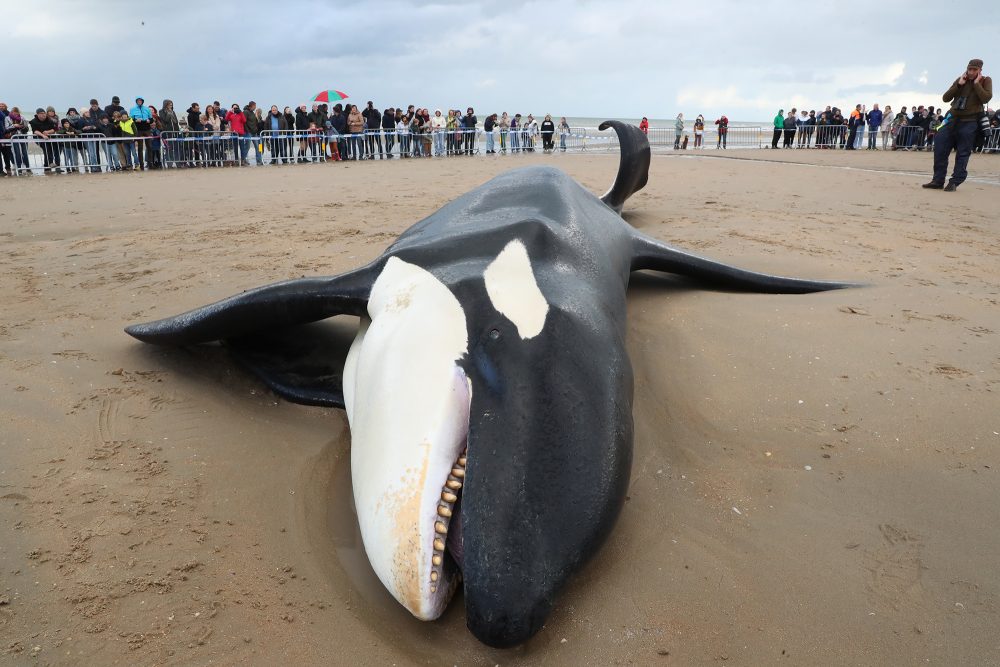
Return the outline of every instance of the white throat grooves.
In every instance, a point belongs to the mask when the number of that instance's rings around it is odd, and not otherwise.
[[[543,329],[549,306],[536,281],[526,249],[520,241],[516,240],[510,242],[485,270],[484,275],[486,290],[494,308],[513,323],[522,339],[529,339],[539,334]]]

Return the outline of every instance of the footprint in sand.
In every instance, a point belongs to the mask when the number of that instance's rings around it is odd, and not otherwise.
[[[907,599],[919,594],[921,589],[920,581],[925,568],[921,557],[923,546],[919,537],[903,528],[892,524],[882,524],[878,527],[881,537],[879,545],[865,554],[865,562],[863,566],[868,572],[868,581],[866,587],[869,596],[878,607],[891,609],[897,611],[906,604]]]

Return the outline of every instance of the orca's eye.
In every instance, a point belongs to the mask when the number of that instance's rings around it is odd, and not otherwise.
[[[501,334],[500,329],[494,328],[489,331],[489,336],[491,340],[498,340],[501,338]]]

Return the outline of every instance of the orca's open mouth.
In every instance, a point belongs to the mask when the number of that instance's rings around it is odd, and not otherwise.
[[[444,573],[456,570],[454,579],[460,579],[464,553],[462,537],[461,504],[461,496],[465,481],[467,457],[467,449],[464,447],[452,467],[442,488],[436,510],[437,514],[434,526],[435,534],[433,545],[432,565],[430,574],[431,592],[436,593],[439,582],[449,580]]]

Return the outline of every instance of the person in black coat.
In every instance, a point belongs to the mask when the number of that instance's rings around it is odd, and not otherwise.
[[[385,139],[385,158],[392,158],[392,151],[394,143],[395,133],[395,120],[396,110],[391,107],[384,109],[381,119],[381,126]]]
[[[380,130],[382,118],[382,113],[374,107],[372,101],[368,101],[366,108],[362,111],[362,115],[365,120],[365,135],[366,154],[369,159],[374,159],[374,150],[376,143],[378,146],[379,157],[384,159],[384,155]]]
[[[543,151],[547,152],[554,149],[553,134],[554,136],[555,127],[550,114],[547,113],[540,127],[540,131],[543,142]]]

